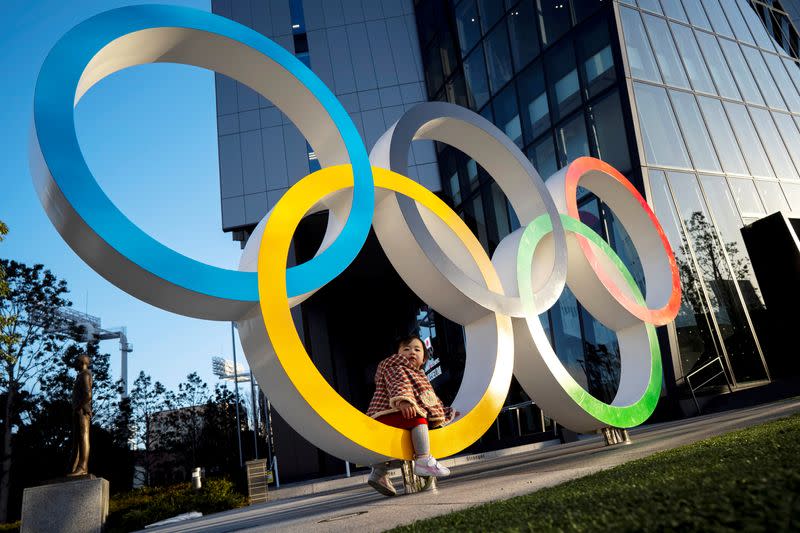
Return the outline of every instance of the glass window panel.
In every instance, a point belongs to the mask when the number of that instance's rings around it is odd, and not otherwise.
[[[687,17],[682,5],[679,0],[678,1],[672,0],[668,0],[661,3],[664,10],[664,13],[667,17],[688,23]]]
[[[697,27],[705,29],[710,31],[712,28],[705,11],[701,4],[701,0],[682,0],[683,5],[687,13],[690,23]]]
[[[620,13],[623,25],[629,66],[631,71],[631,75],[635,78],[656,82],[661,82],[661,80],[649,42],[639,12],[628,8],[621,8]]]
[[[606,4],[606,0],[571,0],[576,21],[580,22],[582,20],[597,11]]]
[[[471,159],[467,159],[465,167],[466,171],[467,181],[469,185],[470,190],[473,191],[478,187],[480,175],[478,170],[478,166],[475,160]]]
[[[562,167],[579,157],[590,155],[590,151],[587,134],[585,121],[583,113],[580,113],[557,129],[556,135],[558,143],[560,166]]]
[[[517,96],[514,84],[510,84],[507,88],[502,91],[493,101],[496,125],[514,142],[520,147],[524,145],[523,141],[521,123],[519,113],[517,106]]]
[[[694,168],[700,170],[720,172],[721,168],[698,107],[693,94],[677,91],[669,91],[674,106],[676,115],[685,139]]]
[[[678,49],[686,67],[687,73],[693,89],[697,91],[716,94],[716,91],[692,30],[689,27],[679,24],[672,23],[670,26],[674,35]]]
[[[659,0],[638,0],[639,5],[642,9],[651,11],[656,13],[663,14]]]
[[[607,205],[604,205],[604,212],[609,233],[610,244],[628,268],[643,294],[646,294],[646,281],[641,259],[629,234],[613,212]]]
[[[753,74],[769,107],[783,110],[787,109],[774,83],[773,79],[759,50],[748,46],[742,46],[742,51]]]
[[[488,71],[490,84],[493,94],[498,91],[510,80],[513,75],[513,69],[509,47],[507,30],[505,25],[500,25],[485,39],[485,43]]]
[[[795,214],[800,213],[800,184],[784,183],[781,186],[783,190],[785,195],[788,200],[791,211]]]
[[[578,38],[577,47],[586,85],[586,94],[591,98],[616,82],[616,75],[607,22],[605,18],[600,18],[593,26],[581,32]]]
[[[800,134],[791,116],[777,112],[773,112],[772,115],[778,128],[781,137],[789,149],[789,154],[793,161],[796,168],[800,168]]]
[[[547,95],[541,62],[535,62],[518,77],[517,83],[520,100],[520,106],[526,138],[526,142],[536,138],[550,126],[550,119]]]
[[[558,162],[556,156],[555,146],[553,140],[552,135],[548,134],[540,140],[529,149],[527,154],[531,162],[543,179],[547,179],[558,170]]]
[[[492,123],[494,122],[494,118],[491,101],[478,113]]]
[[[468,203],[464,213],[464,218],[467,225],[472,231],[481,243],[485,250],[489,252],[489,243],[485,216],[482,201],[482,195],[477,195]]]
[[[785,57],[781,59],[783,61],[788,73],[792,80],[796,89],[800,92],[800,66],[798,66],[798,63],[790,58]]]
[[[729,102],[725,102],[724,105],[734,131],[750,171],[751,175],[758,177],[775,177],[767,158],[760,140],[755,132],[754,126],[744,106],[740,104],[736,104]]]
[[[629,171],[631,167],[629,149],[626,132],[625,122],[618,92],[614,92],[589,107],[588,114],[592,137],[597,148],[597,158],[607,162],[622,173]]]
[[[444,76],[440,53],[439,47],[437,45],[438,40],[433,42],[427,51],[427,60],[426,77],[429,94],[435,94],[444,82]]]
[[[720,100],[698,96],[698,101],[707,126],[720,158],[723,169],[726,173],[745,175],[749,173],[743,157]]]
[[[737,4],[758,46],[766,50],[773,51],[775,50],[772,39],[767,32],[764,23],[749,5],[741,0],[736,0],[730,4]],[[735,6],[731,6],[732,11]]]
[[[666,21],[661,18],[645,14],[643,18],[648,32],[650,36],[652,44],[663,79],[666,84],[685,88],[689,87],[687,79]]]
[[[492,181],[490,185],[492,204],[497,227],[498,239],[501,240],[512,231],[510,224],[507,199],[502,191],[496,182]]]
[[[787,72],[781,59],[778,55],[765,52],[763,56],[782,96],[790,111],[796,112],[800,112],[800,97],[794,85]]]
[[[765,336],[768,329],[765,304],[740,230],[743,225],[725,178],[718,176],[701,176],[700,180],[714,223],[719,231],[724,249],[733,272],[746,307],[753,322],[757,335]]]
[[[641,131],[644,141],[647,162],[654,165],[687,168],[691,168],[689,161],[678,126],[673,114],[665,89],[635,82],[634,87]]]
[[[536,0],[536,4],[539,16],[539,27],[542,40],[545,46],[551,44],[568,30],[571,24],[569,8],[568,3],[563,0]]]
[[[554,117],[555,121],[568,114],[579,106],[581,102],[580,87],[574,50],[571,42],[566,42],[557,48],[548,53],[545,60],[545,66],[549,83],[552,84],[552,95]]]
[[[469,93],[468,93],[463,72],[458,72],[452,79],[445,84],[445,93],[447,101],[465,107],[470,107]]]
[[[740,213],[743,218],[759,218],[767,213],[758,194],[753,180],[749,179],[728,178],[732,193]]]
[[[607,401],[612,400],[617,390],[619,381],[619,349],[616,334],[604,326],[592,317],[582,305],[579,306],[583,328],[585,366],[589,392],[595,397]],[[600,235],[605,235],[603,223],[601,218],[599,202],[596,197],[590,197],[588,201],[579,204],[579,214],[581,221]]]
[[[740,230],[743,224],[728,186],[726,179],[720,176],[700,176],[700,180],[711,214],[722,238],[723,245],[745,303],[757,333],[761,335],[765,330],[766,310],[759,286]]]
[[[482,45],[480,45],[464,60],[464,69],[470,103],[470,107],[474,110],[480,109],[489,99],[489,88]]]
[[[504,15],[504,7],[503,3],[497,0],[479,0],[481,19],[484,33],[488,32],[491,27]]]
[[[731,69],[743,97],[746,102],[761,105],[765,105],[764,101],[753,76],[742,54],[739,43],[726,39],[719,39],[720,45]]]
[[[766,209],[766,214],[771,214],[780,211],[786,213],[790,213],[789,205],[778,182],[756,180],[755,184],[761,198]]]
[[[778,178],[784,180],[798,180],[798,175],[796,170],[787,152],[784,144],[777,130],[769,112],[765,109],[752,107],[749,110],[754,123],[768,155],[769,159]]]
[[[721,3],[726,14],[735,36],[738,40],[750,44],[755,45],[756,43],[752,36],[742,15],[736,4],[736,0],[723,0]]]
[[[735,288],[735,278],[731,271],[714,225],[703,200],[703,196],[694,175],[670,172],[668,177],[678,210],[683,221],[688,243],[694,255],[699,274],[710,297],[714,314],[736,378],[742,381],[764,378],[765,374],[743,304]]]
[[[536,15],[533,4],[533,0],[524,0],[512,9],[508,16],[508,28],[511,44],[511,51],[515,68],[518,72],[533,59],[540,51],[536,21]]]
[[[457,172],[450,175],[449,182],[450,194],[453,201],[453,205],[456,206],[461,203],[461,194],[459,182],[459,177]]]
[[[771,11],[775,36],[775,40],[782,46],[783,50],[777,50],[783,54],[797,55],[797,34],[787,16]]]
[[[474,46],[479,40],[481,35],[480,24],[480,19],[478,14],[477,5],[475,0],[463,0],[455,9],[455,17],[462,57],[466,55]]]
[[[550,314],[552,324],[554,348],[558,358],[573,378],[582,386],[588,388],[585,369],[584,353],[578,302],[569,288],[565,287],[564,291],[557,302],[552,308]]]
[[[439,42],[439,47],[443,70],[445,77],[448,77],[458,68],[459,64],[458,53],[455,48],[455,44],[451,33],[449,30],[443,33]]]
[[[716,37],[705,32],[695,31],[697,39],[720,95],[729,98],[740,100],[740,96],[720,48]]]
[[[702,3],[705,8],[713,28],[714,32],[729,37],[733,37],[733,33],[730,27],[718,0],[702,0]],[[727,2],[731,0],[723,0]]]
[[[677,214],[664,172],[651,170],[649,174],[654,211],[658,218],[675,254],[676,261],[681,273],[680,279],[682,291],[681,305],[675,321],[681,364],[684,375],[720,354],[710,319],[706,298],[698,279],[697,273],[681,229],[680,219]]]

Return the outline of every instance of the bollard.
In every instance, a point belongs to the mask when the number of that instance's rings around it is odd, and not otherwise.
[[[200,490],[202,487],[201,472],[201,468],[198,467],[193,469],[192,474],[192,486],[194,490]]]

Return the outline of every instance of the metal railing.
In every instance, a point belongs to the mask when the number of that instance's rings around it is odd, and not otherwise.
[[[517,431],[517,437],[522,437],[523,435],[521,416],[521,410],[531,407],[536,407],[535,402],[531,400],[520,403],[506,406],[502,408],[495,422],[496,433],[498,441],[502,439],[501,426],[500,427],[502,414],[513,412],[514,419]],[[544,413],[539,409],[539,429],[542,433],[546,430],[546,426]]]
[[[730,393],[732,391],[732,387],[723,363],[721,357],[717,356],[699,368],[694,370],[685,376],[685,380],[689,389],[698,412],[698,414],[702,414],[702,411],[697,400],[696,391],[709,383],[721,375],[725,377],[726,383]],[[715,363],[719,363],[721,370],[697,386],[693,386],[690,379]]]

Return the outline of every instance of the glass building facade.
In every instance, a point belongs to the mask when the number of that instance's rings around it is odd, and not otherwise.
[[[618,7],[637,115],[636,124],[643,154],[643,170],[649,187],[650,201],[668,233],[681,269],[684,295],[682,308],[671,330],[679,356],[678,378],[712,358],[721,357],[735,385],[771,378],[764,357],[769,350],[768,313],[740,231],[743,225],[777,211],[796,216],[800,213],[798,114],[800,110],[800,75],[793,43],[794,27],[781,38],[774,37],[780,25],[765,25],[762,16],[774,21],[778,12],[758,2],[705,0],[670,2],[671,12],[654,2],[624,2]]]
[[[211,0],[212,11],[259,31],[291,52],[313,70],[334,93],[349,113],[369,151],[381,134],[413,105],[425,100],[424,77],[411,1],[239,0]],[[232,232],[237,240],[245,241],[252,229],[290,186],[319,167],[314,152],[294,125],[271,103],[246,86],[223,75],[216,74],[216,85],[223,230]],[[409,176],[435,191],[440,186],[433,143],[416,143],[409,159]]]
[[[521,148],[542,176],[546,178],[578,157],[590,155],[611,163],[641,189],[642,180],[630,102],[614,10],[610,2],[478,1],[451,2],[417,1],[417,20],[427,75],[428,96],[432,100],[448,101],[471,108],[497,125]],[[567,288],[558,303],[541,317],[557,353],[573,377],[599,399],[612,401],[619,382],[619,348],[614,333],[591,317]],[[489,175],[464,153],[441,144],[437,148],[443,192],[491,254],[501,239],[520,225],[500,188]],[[641,284],[643,277],[635,251],[623,227],[615,221],[614,214],[596,197],[583,190],[579,205],[582,221],[608,239],[625,260]],[[527,398],[521,390],[516,399]]]
[[[797,31],[781,3],[737,0],[504,1],[462,0],[458,1],[420,0],[415,3],[429,98],[465,105],[488,118],[514,140],[545,179],[578,156],[591,155],[611,163],[639,187],[664,225],[680,266],[684,299],[677,319],[662,332],[664,352],[673,354],[671,364],[665,365],[666,386],[679,399],[686,376],[718,358],[735,388],[770,379],[765,357],[769,342],[766,307],[739,228],[778,210],[792,217],[800,214],[799,160],[800,70],[797,63]],[[543,318],[557,352],[573,376],[598,398],[612,399],[618,379],[617,346],[613,335],[593,319],[568,291]],[[438,146],[443,191],[489,251],[519,224],[498,187],[469,157],[447,146]],[[623,229],[600,199],[585,193],[581,201],[581,218],[604,235],[644,285],[636,254]]]
[[[675,322],[660,329],[665,384],[657,417],[693,413],[686,377],[695,373],[703,382],[708,364],[720,364],[734,389],[769,381],[769,314],[740,228],[775,212],[800,217],[800,72],[795,0],[381,0],[213,0],[213,10],[257,29],[282,44],[312,68],[343,102],[369,147],[403,112],[422,100],[448,101],[473,109],[502,129],[527,156],[544,179],[580,156],[590,155],[611,163],[639,189],[657,214],[672,245],[681,274],[683,301]],[[395,275],[373,237],[345,275],[303,304],[297,320],[313,358],[327,379],[357,407],[368,400],[376,354],[355,357],[346,351],[354,335],[363,351],[384,350],[379,338],[414,328],[433,342],[436,365],[429,374],[445,400],[454,396],[464,369],[462,330],[425,307]],[[288,187],[315,167],[312,148],[271,104],[234,81],[218,75],[217,92],[223,225],[241,241]],[[490,254],[520,224],[503,193],[491,177],[468,156],[449,146],[416,141],[410,154],[411,176],[439,194],[461,215]],[[541,317],[556,351],[571,375],[594,396],[611,402],[619,382],[619,348],[614,334],[596,321],[567,288],[558,303]],[[500,418],[474,450],[552,438],[556,427],[514,383]],[[610,208],[587,190],[579,190],[580,219],[608,240],[646,291],[644,277],[633,244]],[[306,447],[299,436],[285,439],[284,452],[320,466],[297,472],[298,477],[339,473],[342,465]],[[298,262],[312,256],[325,225],[324,217],[300,227],[294,243]],[[702,393],[713,393],[726,382],[720,376]],[[400,324],[393,330],[374,317]]]

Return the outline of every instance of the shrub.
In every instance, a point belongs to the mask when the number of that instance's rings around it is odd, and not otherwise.
[[[246,497],[235,491],[232,483],[226,479],[206,479],[202,490],[196,491],[187,483],[179,484],[166,487],[147,487],[116,495],[110,501],[107,529],[108,533],[123,532],[141,529],[146,525],[181,514],[196,511],[205,514],[218,512],[244,506],[248,503]]]

